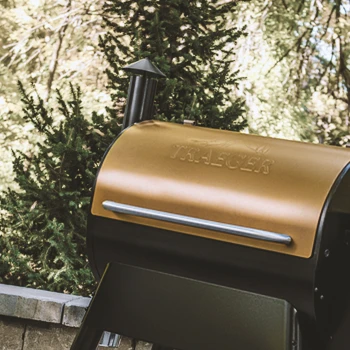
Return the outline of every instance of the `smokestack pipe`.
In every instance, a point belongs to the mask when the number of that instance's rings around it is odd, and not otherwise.
[[[150,60],[147,58],[136,62],[123,68],[123,70],[132,73],[129,86],[127,100],[123,123],[123,129],[124,129],[134,124],[134,123],[152,119],[154,112],[154,100],[157,84],[157,79],[166,77],[156,66],[152,64]]]

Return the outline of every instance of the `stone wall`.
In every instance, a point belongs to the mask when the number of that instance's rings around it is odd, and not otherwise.
[[[4,285],[0,284],[0,350],[69,350],[80,325],[87,308],[90,302],[90,298],[81,297],[64,294],[26,288]],[[132,349],[132,340],[126,337],[122,337],[116,349],[121,350],[128,350]],[[141,342],[137,342],[135,350],[151,350],[151,344]],[[105,347],[99,347],[100,349],[109,349]]]

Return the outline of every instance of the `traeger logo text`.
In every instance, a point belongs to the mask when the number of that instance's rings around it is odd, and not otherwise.
[[[201,163],[209,166],[218,167],[224,167],[233,170],[239,170],[249,172],[260,173],[266,175],[270,173],[271,166],[275,163],[273,160],[267,158],[266,153],[270,150],[265,147],[250,147],[254,152],[249,153],[237,152],[231,152],[227,151],[223,152],[219,150],[209,147],[211,143],[207,142],[203,147],[199,147],[177,144],[173,146],[173,151],[171,155],[171,159],[178,159],[178,160],[197,164]]]

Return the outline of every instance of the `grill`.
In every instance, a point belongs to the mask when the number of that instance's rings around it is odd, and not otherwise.
[[[94,187],[88,224],[87,241],[89,260],[96,278],[101,282],[72,349],[93,349],[103,330],[116,332],[182,350],[227,349],[234,347],[249,350],[344,349],[337,345],[346,340],[342,330],[349,292],[346,278],[349,274],[350,209],[350,151],[346,149],[276,139],[151,120],[153,111],[149,101],[153,99],[156,81],[161,75],[147,59],[127,68],[138,75],[131,77],[124,129],[107,151],[101,164]],[[134,88],[138,103],[130,94]],[[145,63],[148,71],[140,74]],[[133,114],[131,104],[137,111]]]

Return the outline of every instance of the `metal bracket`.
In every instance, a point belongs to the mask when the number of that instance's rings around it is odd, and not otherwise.
[[[120,336],[117,334],[105,331],[104,331],[101,338],[98,346],[101,347],[105,348],[114,349],[118,347],[120,342]]]

